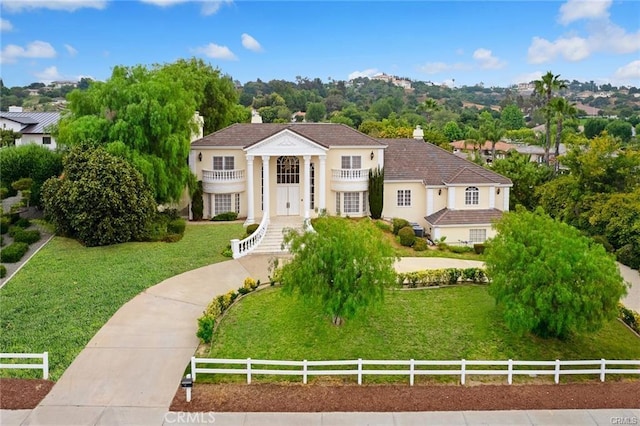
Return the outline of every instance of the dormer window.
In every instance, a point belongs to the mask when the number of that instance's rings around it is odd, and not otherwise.
[[[479,191],[477,187],[467,187],[465,191],[465,205],[478,205],[479,203]]]

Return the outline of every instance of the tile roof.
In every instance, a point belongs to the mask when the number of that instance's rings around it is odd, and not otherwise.
[[[375,146],[384,147],[385,143],[380,141],[343,124],[323,123],[258,123],[254,124],[238,123],[217,131],[198,140],[194,141],[191,145],[197,147],[219,146],[224,147],[241,147],[246,148],[255,144],[286,129],[298,134],[324,147],[341,146]]]
[[[459,157],[433,144],[413,139],[381,139],[389,145],[385,152],[385,180],[422,180],[425,185],[439,185],[452,184],[481,183],[511,185],[512,183],[509,179],[503,176],[467,160]]]
[[[25,126],[19,132],[23,134],[41,134],[48,133],[44,130],[50,125],[57,124],[60,119],[60,112],[1,112],[0,117],[17,122]]]
[[[447,207],[430,215],[424,218],[432,225],[438,225],[442,226],[449,225],[465,225],[490,224],[501,218],[503,212],[497,209],[462,210],[449,210]]]

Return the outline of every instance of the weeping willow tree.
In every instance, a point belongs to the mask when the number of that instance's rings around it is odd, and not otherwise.
[[[232,119],[237,97],[231,79],[220,76],[219,71],[199,60],[191,59],[164,65],[123,67],[115,67],[111,76],[106,82],[93,82],[87,90],[75,90],[68,95],[69,113],[60,121],[57,133],[59,143],[69,146],[92,143],[102,146],[110,153],[125,158],[139,170],[153,191],[156,201],[160,203],[178,200],[187,184],[195,184],[187,162],[192,136],[198,130],[193,114],[198,110],[203,113],[205,120],[205,131],[212,131],[228,125]]]
[[[345,218],[329,217],[321,217],[314,224],[315,232],[299,233],[292,229],[284,238],[294,256],[293,260],[283,265],[281,281],[285,292],[298,295],[315,306],[321,307],[331,318],[334,325],[342,325],[345,319],[351,318],[367,307],[381,301],[386,287],[395,285],[396,275],[393,265],[395,260],[393,250],[376,226],[369,220],[353,221]]]

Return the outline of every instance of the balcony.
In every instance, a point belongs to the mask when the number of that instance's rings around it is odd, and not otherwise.
[[[244,169],[238,169],[236,170],[202,170],[203,193],[233,193],[246,191],[246,175]]]
[[[344,192],[350,192],[365,191],[368,189],[369,169],[332,169],[331,182],[331,189],[335,191]]]

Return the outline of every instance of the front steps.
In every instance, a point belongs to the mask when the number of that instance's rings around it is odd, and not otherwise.
[[[303,228],[304,221],[302,217],[298,216],[280,216],[270,218],[270,222],[268,226],[267,231],[261,242],[252,252],[252,254],[265,254],[278,253],[276,254],[288,253],[287,249],[283,250],[281,247],[283,241],[284,235],[283,231],[288,228],[292,228],[301,231]]]

